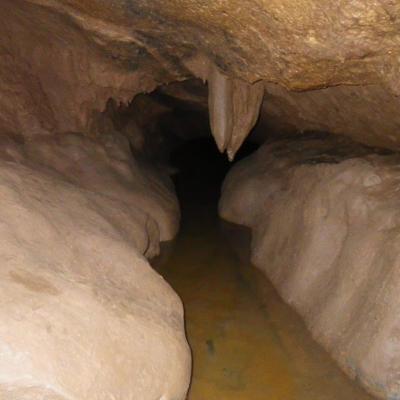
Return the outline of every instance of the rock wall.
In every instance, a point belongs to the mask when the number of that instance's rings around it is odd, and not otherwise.
[[[304,92],[291,92],[277,85],[265,84],[265,98],[263,108],[261,112],[262,119],[257,135],[261,141],[265,139],[267,135],[276,137],[308,131],[320,131],[349,136],[354,140],[372,146],[378,146],[396,150],[400,149],[400,138],[398,134],[400,127],[400,116],[398,112],[400,105],[400,98],[392,94],[384,87],[379,85],[359,86],[340,86]]]
[[[146,0],[1,0],[0,5],[0,187],[2,202],[0,214],[0,249],[3,260],[0,334],[4,364],[0,364],[0,397],[19,398],[61,397],[71,399],[183,399],[189,377],[189,357],[183,331],[181,304],[166,284],[151,270],[144,258],[157,254],[159,241],[173,238],[178,227],[179,214],[169,179],[161,174],[161,169],[144,160],[145,145],[152,142],[131,114],[135,95],[152,91],[159,85],[195,77],[208,81],[212,128],[221,150],[226,149],[231,159],[257,119],[264,89],[267,95],[261,109],[271,133],[318,129],[348,135],[360,141],[382,147],[400,148],[398,107],[399,81],[399,5],[390,0],[310,0],[292,1],[218,0],[213,2]],[[382,164],[378,155],[362,162],[351,157],[334,164],[291,166],[292,155],[266,179],[270,185],[262,197],[259,184],[265,181],[262,166],[275,164],[276,158],[264,150],[233,173],[244,186],[231,190],[228,178],[224,199],[240,192],[239,199],[223,202],[222,211],[255,228],[254,262],[262,264],[262,236],[272,240],[262,221],[268,213],[263,202],[287,192],[283,182],[290,182],[303,205],[287,199],[289,206],[301,208],[308,202],[306,187],[299,187],[290,175],[302,170],[300,182],[313,179],[335,205],[330,221],[334,228],[333,247],[302,237],[299,232],[305,222],[277,207],[274,220],[295,250],[285,252],[289,264],[297,262],[298,240],[306,240],[311,255],[346,251],[335,240],[358,249],[358,240],[375,241],[369,236],[363,239],[341,238],[343,216],[353,198],[353,185],[369,190],[395,190],[388,183],[366,188],[356,179],[356,172],[371,168],[383,168],[394,181],[395,166]],[[325,346],[352,355],[349,362],[332,349],[334,356],[373,388],[382,383],[383,391],[396,393],[386,353],[396,353],[395,341],[388,352],[386,335],[395,318],[376,294],[393,273],[389,259],[397,254],[391,247],[384,254],[382,246],[375,249],[381,256],[380,266],[362,275],[371,294],[365,304],[376,301],[370,314],[379,319],[376,336],[365,342],[371,330],[360,329],[360,345],[347,352],[351,339],[340,339],[323,328],[324,307],[337,307],[316,292],[315,302],[321,311],[294,303]],[[353,226],[382,225],[393,211],[379,195],[366,220],[350,215]],[[336,170],[342,168],[352,171],[342,191],[330,184]],[[145,108],[142,118],[148,122],[166,112],[163,104]],[[336,322],[345,329],[369,318],[354,305],[354,323]],[[302,267],[289,272],[280,266],[276,275],[301,275]],[[292,280],[281,283],[270,274],[284,294],[297,292],[284,289]],[[379,357],[381,370],[376,372],[368,358]],[[136,151],[134,160],[127,144],[117,131],[130,138],[130,147]],[[117,115],[111,118],[106,109],[110,98]],[[275,219],[290,218],[287,232]],[[197,99],[195,87],[189,87],[189,98]],[[305,171],[318,171],[318,177],[310,178]],[[343,282],[334,271],[331,282]],[[351,264],[346,254],[343,263]],[[386,310],[379,315],[376,307]]]
[[[102,47],[100,38],[95,39],[81,26],[69,17],[23,0],[4,0],[0,5],[2,20],[0,27],[0,110],[0,131],[9,132],[29,137],[68,131],[90,133],[92,120],[98,112],[103,111],[109,98],[113,98],[117,101],[128,102],[138,93],[155,87],[154,81],[141,70],[135,69],[105,51]],[[147,68],[144,59],[142,67]]]
[[[190,352],[185,338],[182,302],[165,281],[150,266],[145,257],[157,254],[160,240],[170,239],[176,232],[179,214],[175,195],[165,183],[168,178],[155,173],[133,159],[124,138],[104,139],[101,144],[75,133],[60,137],[25,143],[3,135],[0,148],[0,251],[2,259],[0,301],[0,397],[6,399],[131,400],[184,400],[190,378]]]
[[[258,109],[257,93],[249,90],[249,82],[263,81],[267,93],[263,109],[269,125],[276,132],[315,129],[350,135],[358,141],[379,146],[400,148],[398,107],[399,103],[399,48],[398,21],[400,17],[400,6],[388,0],[348,1],[326,0],[302,0],[294,4],[277,0],[261,3],[254,0],[217,1],[200,6],[191,0],[182,1],[115,1],[111,4],[103,0],[3,0],[0,5],[1,24],[0,29],[0,130],[28,136],[70,131],[92,134],[92,123],[98,113],[104,110],[108,99],[113,98],[118,102],[128,103],[139,93],[152,91],[159,85],[195,77],[209,80],[211,91],[225,89],[224,99],[229,99],[226,93],[238,87],[236,99],[246,98],[255,104],[247,111],[245,100],[233,109],[239,116],[238,121],[248,120],[244,127],[252,126]],[[230,146],[235,149],[241,142],[241,126]],[[210,65],[218,72],[218,83],[205,71]],[[219,115],[215,110],[211,114],[212,126],[217,129],[214,116]],[[229,121],[225,118],[216,121],[225,121],[224,127],[229,127]],[[210,97],[211,106],[220,97]],[[216,141],[229,143],[229,138]]]
[[[225,220],[250,227],[252,231],[251,257],[253,263],[269,277],[284,300],[294,307],[304,319],[314,338],[326,348],[349,375],[358,380],[372,393],[386,399],[400,399],[398,368],[400,354],[399,313],[400,267],[398,245],[400,232],[399,213],[399,156],[375,152],[371,149],[359,146],[333,136],[305,135],[296,140],[288,139],[264,145],[253,155],[237,164],[226,178],[220,202],[220,214]]]
[[[133,67],[145,62],[153,75],[163,79],[185,77],[190,71],[189,64],[198,56],[204,56],[225,72],[251,82],[261,79],[281,84],[287,88],[301,90],[346,84],[357,85],[385,82],[392,90],[399,92],[398,27],[400,5],[390,0],[300,0],[296,2],[285,0],[258,1],[254,0],[219,0],[199,3],[193,0],[155,0],[151,2],[143,0],[115,0],[111,3],[105,0],[27,0],[23,2],[33,4],[65,17],[83,30],[88,38],[117,60]]]

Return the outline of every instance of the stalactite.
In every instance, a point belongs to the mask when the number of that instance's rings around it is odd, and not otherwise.
[[[220,152],[227,152],[229,159],[232,161],[239,148],[254,126],[258,118],[263,97],[264,90],[262,82],[258,82],[254,84],[250,84],[244,81],[236,79],[232,79],[223,74],[214,66],[210,70],[208,77],[209,95],[209,108],[211,129],[217,145]]]

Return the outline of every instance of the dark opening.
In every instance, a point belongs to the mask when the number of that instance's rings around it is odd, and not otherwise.
[[[223,181],[230,168],[237,162],[243,158],[249,155],[258,148],[257,144],[250,142],[245,142],[233,163],[228,161],[227,157],[219,152],[210,133],[206,136],[184,142],[171,153],[170,160],[171,164],[178,172],[173,176],[178,197],[180,201],[183,218],[182,222],[185,223],[186,213],[195,208],[200,212],[201,207],[207,208],[204,210],[210,217],[217,218],[217,206]]]

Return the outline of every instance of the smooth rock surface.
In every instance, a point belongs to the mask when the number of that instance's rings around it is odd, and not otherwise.
[[[358,380],[372,393],[385,399],[395,399],[400,396],[399,377],[400,338],[399,329],[399,278],[400,268],[398,246],[400,232],[399,217],[399,155],[376,154],[371,150],[331,136],[307,135],[294,140],[288,139],[264,145],[253,155],[237,164],[226,178],[220,203],[220,216],[229,221],[252,228],[252,262],[269,277],[285,301],[295,308],[304,319],[314,338],[326,348],[349,375]]]
[[[167,237],[173,234],[178,216],[171,211],[177,210],[173,194],[147,171],[123,158],[125,149],[118,143],[108,144],[92,142],[76,134],[46,142],[23,145],[10,138],[2,141],[0,168],[0,250],[2,262],[0,272],[0,394],[2,399],[135,400],[184,400],[190,377],[190,353],[185,337],[181,301],[166,282],[151,267],[143,255],[157,254],[161,234]]]
[[[227,152],[228,158],[232,161],[236,153],[256,123],[258,119],[264,93],[264,88],[262,82],[258,82],[253,84],[238,80],[233,80],[222,74],[217,68],[212,67],[208,77],[208,89],[209,97],[208,106],[209,110],[211,131],[215,139],[218,148],[220,152]]]

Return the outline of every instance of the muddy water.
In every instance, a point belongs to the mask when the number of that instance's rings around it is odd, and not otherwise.
[[[372,398],[344,375],[329,357],[311,338],[298,316],[282,302],[270,284],[258,271],[236,256],[231,244],[236,236],[230,231],[221,232],[216,206],[222,177],[221,166],[207,160],[201,165],[203,158],[199,158],[190,164],[198,167],[187,168],[178,176],[177,185],[182,204],[183,215],[181,231],[167,261],[158,270],[178,293],[182,299],[185,307],[187,336],[193,352],[193,378],[188,400],[366,400]]]
[[[172,255],[160,271],[182,298],[185,306],[187,335],[193,352],[193,377],[189,400],[360,400],[372,399],[353,382],[346,378],[325,353],[310,337],[298,316],[281,301],[267,280],[250,266],[240,262],[224,239],[219,235],[216,222],[208,215],[208,207],[191,209],[190,223],[185,225],[174,247]]]

